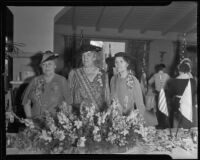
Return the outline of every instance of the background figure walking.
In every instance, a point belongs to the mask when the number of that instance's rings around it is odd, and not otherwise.
[[[163,88],[165,92],[167,90],[166,85],[167,82],[170,78],[170,76],[164,71],[166,66],[164,65],[166,64],[159,64],[155,66],[156,73],[149,79],[148,83],[149,85],[153,85],[155,95],[156,105],[156,114],[158,122],[158,125],[155,127],[158,129],[163,129],[168,127],[168,125],[166,124],[168,124],[166,115],[161,112],[158,108],[159,94],[162,88]]]

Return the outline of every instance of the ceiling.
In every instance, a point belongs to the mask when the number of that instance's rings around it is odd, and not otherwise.
[[[180,2],[176,2],[172,2],[169,6],[80,6],[72,7],[63,14],[56,20],[55,24],[68,25],[72,26],[73,30],[80,26],[91,27],[95,27],[97,31],[101,31],[102,28],[108,28],[117,29],[119,33],[120,33],[127,29],[134,30],[139,30],[142,34],[148,31],[160,31],[161,35],[165,35],[170,32],[191,33],[197,33],[197,3],[195,2],[184,1]]]

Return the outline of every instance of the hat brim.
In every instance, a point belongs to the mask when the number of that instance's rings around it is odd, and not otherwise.
[[[55,55],[52,55],[45,59],[40,62],[43,63],[50,60],[53,60],[59,57],[59,55],[57,54],[53,54]]]
[[[91,45],[85,45],[87,46],[83,46],[81,50],[81,54],[87,52],[91,51],[92,53],[92,51],[97,52],[101,51],[102,49],[102,48],[97,46]]]

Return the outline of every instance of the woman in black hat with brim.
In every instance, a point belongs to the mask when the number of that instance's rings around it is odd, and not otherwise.
[[[73,107],[74,112],[79,115],[80,107],[83,103],[84,104],[88,106],[94,105],[97,112],[98,111],[103,111],[109,104],[110,94],[108,82],[108,77],[105,71],[104,71],[96,66],[97,55],[100,48],[92,45],[88,45],[90,46],[84,46],[82,51],[81,54],[82,65],[79,69],[74,69],[69,73],[69,77],[68,77],[71,93],[71,99]]]
[[[135,108],[139,109],[140,112],[143,116],[145,108],[143,100],[142,92],[139,81],[137,79],[133,74],[133,73],[130,68],[130,63],[133,58],[128,54],[124,52],[120,52],[115,54],[115,67],[117,72],[118,73],[114,75],[111,80],[111,100],[116,99],[118,100],[121,106],[120,110],[123,115],[130,115],[132,110],[137,109]]]
[[[32,80],[25,91],[23,98],[22,104],[23,104],[25,112],[27,118],[35,118],[41,116],[44,111],[48,111],[52,113],[53,115],[56,111],[56,107],[60,105],[64,101],[67,103],[71,103],[68,101],[69,97],[69,88],[67,82],[67,80],[62,76],[55,73],[56,65],[56,60],[58,56],[58,54],[56,54],[50,51],[46,51],[46,52],[42,54],[42,58],[40,66],[41,66],[43,73]]]

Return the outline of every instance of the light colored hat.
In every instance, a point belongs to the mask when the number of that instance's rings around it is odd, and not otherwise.
[[[91,45],[92,44],[88,45],[84,45],[81,50],[81,54],[82,54],[89,51],[93,51],[98,52],[102,50],[102,48],[97,46]]]
[[[192,62],[191,59],[187,58],[183,58],[180,62],[178,66],[179,69],[180,65],[185,64],[187,64],[189,67],[191,71],[192,66]]]
[[[59,55],[50,51],[45,51],[47,52],[43,53],[41,63],[43,63],[49,60],[52,60],[58,58]]]

